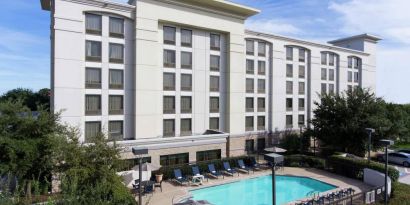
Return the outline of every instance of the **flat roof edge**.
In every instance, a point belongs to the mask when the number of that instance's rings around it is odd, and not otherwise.
[[[349,41],[350,40],[357,39],[361,38],[370,40],[376,42],[382,40],[382,38],[378,37],[378,36],[365,33],[363,34],[361,34],[353,36],[342,38],[330,41],[328,41],[328,43],[333,44],[341,42]]]

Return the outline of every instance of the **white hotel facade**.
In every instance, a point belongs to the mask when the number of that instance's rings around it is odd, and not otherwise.
[[[282,131],[298,128],[301,121],[306,127],[320,93],[339,93],[359,86],[375,90],[377,37],[365,34],[337,40],[322,44],[254,31],[245,30],[244,22],[248,17],[258,14],[258,10],[222,0],[130,0],[128,4],[123,4],[100,0],[41,0],[42,8],[51,12],[51,71],[52,109],[56,112],[61,112],[61,121],[80,130],[81,140],[87,142],[92,136],[101,131],[124,148],[122,153],[124,158],[132,159],[131,146],[144,146],[149,148],[149,161],[164,166],[240,155],[272,145]]]

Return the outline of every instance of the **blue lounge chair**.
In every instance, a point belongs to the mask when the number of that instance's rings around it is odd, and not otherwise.
[[[233,177],[235,173],[237,173],[239,177],[239,173],[235,170],[231,168],[229,162],[223,162],[224,170],[226,173],[232,175]]]
[[[258,163],[254,157],[252,157],[251,160],[251,166],[254,170],[257,169],[261,169],[262,168],[262,164]]]
[[[239,170],[242,170],[248,173],[249,175],[251,168],[245,165],[243,160],[241,159],[237,161]]]
[[[193,176],[197,176],[201,175],[205,177],[203,178],[206,178],[208,182],[208,178],[204,175],[201,174],[199,170],[199,167],[197,166],[192,166],[194,167],[190,167],[192,168],[192,172]]]
[[[177,182],[182,185],[185,183],[188,183],[189,182],[186,177],[182,176],[181,170],[179,169],[174,169],[174,175],[176,182]]]
[[[216,178],[220,178],[218,177],[221,176],[224,178],[224,176],[225,175],[221,174],[221,172],[216,170],[214,164],[208,164],[208,168],[209,172],[210,175]]]

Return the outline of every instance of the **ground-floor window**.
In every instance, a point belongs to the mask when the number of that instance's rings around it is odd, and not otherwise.
[[[257,141],[257,145],[258,151],[262,151],[264,150],[266,146],[266,142],[265,138],[259,138]]]
[[[174,165],[187,164],[189,161],[189,153],[181,153],[179,154],[165,155],[161,155],[160,158],[160,165],[163,166],[169,166]]]
[[[251,153],[254,152],[254,140],[252,139],[248,140],[246,140],[245,143],[245,150],[247,153]]]
[[[137,158],[133,158],[135,159],[129,159],[121,160],[121,166],[119,171],[125,171],[132,170],[135,165],[136,167],[139,163],[139,159]],[[142,159],[142,163],[151,163],[151,157],[143,157]]]
[[[221,150],[219,149],[215,150],[200,151],[196,152],[196,161],[206,161],[218,159],[221,159]]]

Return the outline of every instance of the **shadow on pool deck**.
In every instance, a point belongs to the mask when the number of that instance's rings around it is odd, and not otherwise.
[[[158,188],[152,196],[143,197],[144,205],[172,205],[173,199],[189,194],[189,190],[224,184],[250,178],[272,174],[270,170],[263,170],[261,171],[256,171],[255,173],[247,174],[242,173],[238,176],[231,177],[229,176],[225,176],[225,179],[211,179],[207,183],[205,179],[204,185],[198,186],[178,186],[173,183],[165,182],[163,184],[163,193]],[[311,168],[299,168],[287,167],[283,170],[277,172],[277,176],[278,175],[301,176],[308,177],[328,183],[338,187],[337,189],[346,188],[350,187],[356,190],[356,193],[369,189],[372,186],[367,185],[361,181],[353,179],[348,178],[325,171]]]

